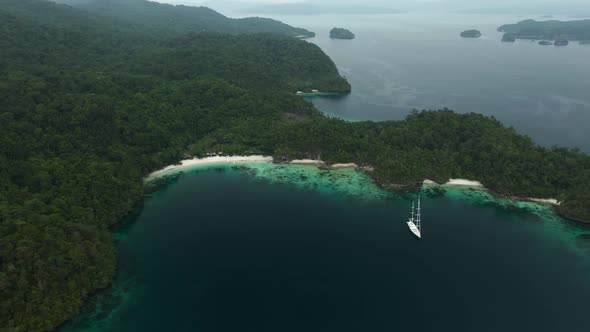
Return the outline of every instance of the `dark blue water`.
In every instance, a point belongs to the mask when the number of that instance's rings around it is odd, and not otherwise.
[[[441,197],[424,196],[424,240],[414,239],[403,221],[409,209],[410,201],[394,194],[378,199],[362,199],[316,189],[300,189],[288,184],[275,184],[227,167],[220,171],[204,171],[186,175],[147,198],[139,215],[116,232],[120,255],[120,270],[113,288],[95,299],[66,331],[388,331],[588,331],[588,309],[590,305],[590,278],[588,240],[574,241],[590,231],[557,218],[543,218],[514,206],[502,207],[482,200],[468,190],[448,193]]]
[[[279,20],[316,31],[317,37],[308,40],[318,45],[333,59],[342,74],[346,76],[352,85],[352,94],[343,98],[314,98],[313,102],[323,112],[350,120],[390,120],[402,119],[413,109],[437,109],[447,107],[461,113],[474,112],[492,115],[543,145],[550,146],[554,145],[578,147],[590,153],[590,134],[587,129],[590,125],[590,46],[572,42],[568,47],[544,47],[529,41],[519,41],[515,43],[502,43],[497,27],[529,18],[541,19],[535,16],[420,13],[386,15],[352,15],[276,16]],[[328,31],[335,26],[350,28],[358,37],[354,40],[330,40]],[[478,39],[461,39],[458,34],[465,29],[479,29],[484,35]],[[567,16],[554,19],[572,20]]]

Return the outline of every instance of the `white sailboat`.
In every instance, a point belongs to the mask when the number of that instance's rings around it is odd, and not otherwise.
[[[413,201],[412,203],[412,207],[411,216],[408,221],[407,224],[412,233],[418,238],[420,239],[421,237],[421,219],[420,196],[418,196],[418,203],[416,211],[416,217],[414,213],[415,212],[414,203]]]

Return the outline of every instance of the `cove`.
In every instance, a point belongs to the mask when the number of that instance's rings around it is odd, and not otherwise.
[[[586,325],[587,309],[590,305],[590,228],[560,219],[547,206],[498,198],[480,189],[465,187],[428,186],[422,189],[424,237],[421,241],[414,239],[405,225],[410,202],[415,193],[392,193],[376,187],[366,175],[351,169],[323,170],[310,166],[250,163],[237,165],[209,165],[190,169],[161,180],[151,191],[138,214],[122,224],[114,233],[119,253],[119,270],[112,287],[92,299],[81,314],[61,331],[444,331],[498,331],[503,330],[578,331]]]

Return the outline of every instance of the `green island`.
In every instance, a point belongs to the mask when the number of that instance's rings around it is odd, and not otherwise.
[[[314,88],[329,92],[350,91],[350,85],[340,76],[333,62],[316,46],[296,38],[302,31],[269,20],[224,20],[214,11],[201,9],[183,18],[176,7],[139,0],[81,2],[80,8],[38,0],[5,0],[0,3],[0,97],[0,331],[51,331],[78,313],[87,298],[110,284],[116,269],[116,255],[110,228],[140,205],[145,192],[143,177],[150,172],[183,159],[222,150],[227,154],[265,154],[280,160],[321,157],[326,163],[351,162],[373,168],[368,174],[384,188],[417,188],[425,178],[440,182],[459,177],[478,180],[501,196],[556,198],[563,203],[556,208],[561,215],[582,221],[590,219],[590,157],[575,149],[542,147],[491,117],[475,113],[458,114],[449,110],[415,111],[402,121],[349,122],[325,116],[293,92]],[[170,25],[177,20],[186,24]]]
[[[342,28],[338,28],[336,27],[330,30],[330,38],[335,39],[340,39],[351,40],[355,38],[355,34],[353,33],[349,30]]]
[[[590,40],[590,19],[567,21],[559,21],[555,20],[543,21],[539,21],[528,19],[519,22],[515,24],[509,24],[498,27],[498,31],[513,34],[518,39],[540,39],[553,40],[560,39],[580,41]]]
[[[482,33],[478,30],[468,30],[461,32],[460,36],[464,38],[478,38],[482,36]]]
[[[566,46],[570,43],[569,42],[567,39],[559,38],[555,40],[554,45],[557,46]]]

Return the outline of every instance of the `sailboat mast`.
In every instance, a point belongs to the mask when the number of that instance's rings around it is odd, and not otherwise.
[[[417,225],[416,225],[419,230],[421,230],[421,222],[420,205],[420,196],[418,196],[418,200],[417,215]]]
[[[414,221],[415,207],[415,203],[413,200],[412,204],[411,215],[411,219],[412,223]]]

